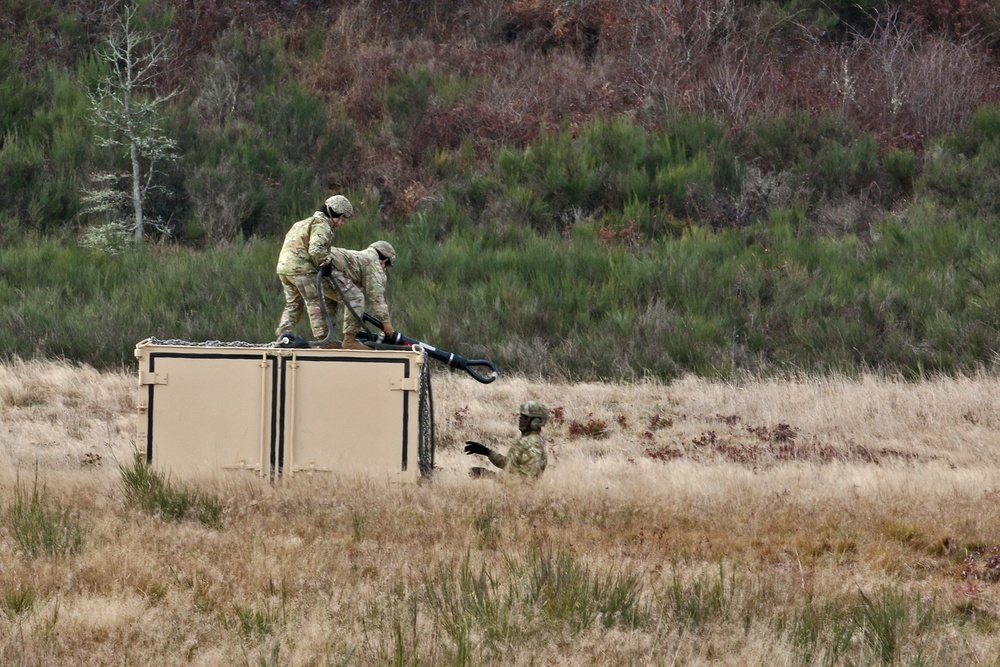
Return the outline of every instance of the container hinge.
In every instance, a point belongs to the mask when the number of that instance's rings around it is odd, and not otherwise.
[[[394,391],[417,391],[419,388],[419,378],[415,377],[403,378],[391,382],[390,389]]]
[[[140,385],[164,385],[168,384],[168,373],[157,373],[146,371],[140,371],[139,376],[139,381]]]

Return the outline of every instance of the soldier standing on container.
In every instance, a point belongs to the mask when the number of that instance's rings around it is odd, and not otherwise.
[[[338,283],[346,291],[354,290],[353,285],[337,274],[331,265],[334,231],[345,223],[353,214],[353,205],[344,195],[334,195],[327,199],[321,210],[315,212],[312,217],[295,223],[286,235],[278,260],[276,271],[283,288],[286,304],[281,320],[275,333],[276,337],[291,332],[301,318],[303,310],[307,311],[314,339],[323,341],[329,334],[319,301],[321,297],[317,288],[317,273],[322,273]],[[324,286],[324,294],[329,308],[334,290]],[[339,347],[339,343],[331,342],[323,347]]]
[[[387,270],[396,262],[396,253],[392,245],[380,239],[361,251],[338,248],[331,249],[331,261],[335,270],[351,283],[352,290],[341,290],[346,300],[346,304],[353,313],[345,311],[343,329],[343,349],[366,349],[363,345],[356,340],[356,335],[361,329],[362,324],[356,317],[362,317],[366,311],[382,322],[386,337],[392,336],[393,332],[389,311],[385,296],[387,279]],[[338,293],[331,298],[338,303],[345,302]]]
[[[475,441],[467,441],[464,451],[469,455],[485,455],[493,465],[507,472],[530,478],[538,478],[547,466],[547,453],[546,442],[540,431],[548,417],[548,409],[542,402],[531,400],[520,405],[518,426],[521,435],[509,450],[506,456]],[[481,467],[473,467],[468,473],[473,477],[493,477],[496,473]]]

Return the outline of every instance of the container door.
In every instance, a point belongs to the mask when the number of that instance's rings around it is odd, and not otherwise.
[[[277,388],[276,360],[261,353],[244,352],[191,353],[180,351],[146,352],[146,367],[140,369],[140,411],[146,410],[145,440],[148,462],[169,472],[194,474],[218,471],[244,471],[263,477],[270,477],[277,422],[273,398]]]
[[[418,386],[421,354],[382,352],[320,354],[303,354],[283,360],[279,374],[282,378],[284,405],[278,407],[283,419],[279,426],[278,467],[284,475],[344,473],[366,473],[402,481],[415,481],[419,475],[417,452],[419,444]]]

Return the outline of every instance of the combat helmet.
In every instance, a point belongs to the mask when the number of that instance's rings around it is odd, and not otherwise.
[[[369,247],[376,250],[379,255],[387,260],[389,266],[393,266],[396,261],[396,252],[391,244],[384,240],[380,240],[372,243]]]
[[[536,400],[530,400],[520,405],[519,412],[520,415],[528,417],[531,421],[530,423],[533,430],[539,429],[547,422],[549,414],[548,408],[541,402]]]
[[[326,200],[325,205],[331,212],[338,214],[345,218],[350,218],[353,214],[353,207],[350,201],[345,196],[337,194],[330,197]]]

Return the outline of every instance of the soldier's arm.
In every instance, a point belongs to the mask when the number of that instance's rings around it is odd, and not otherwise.
[[[333,231],[325,218],[315,215],[310,227],[309,253],[314,265],[318,268],[331,262],[331,255],[333,244]]]
[[[466,443],[464,450],[467,455],[486,455],[492,464],[500,468],[504,468],[507,463],[507,458],[498,452],[478,442],[469,440]]]
[[[491,463],[495,466],[502,469],[506,467],[507,463],[507,457],[495,450],[491,449],[490,450],[487,455]]]

